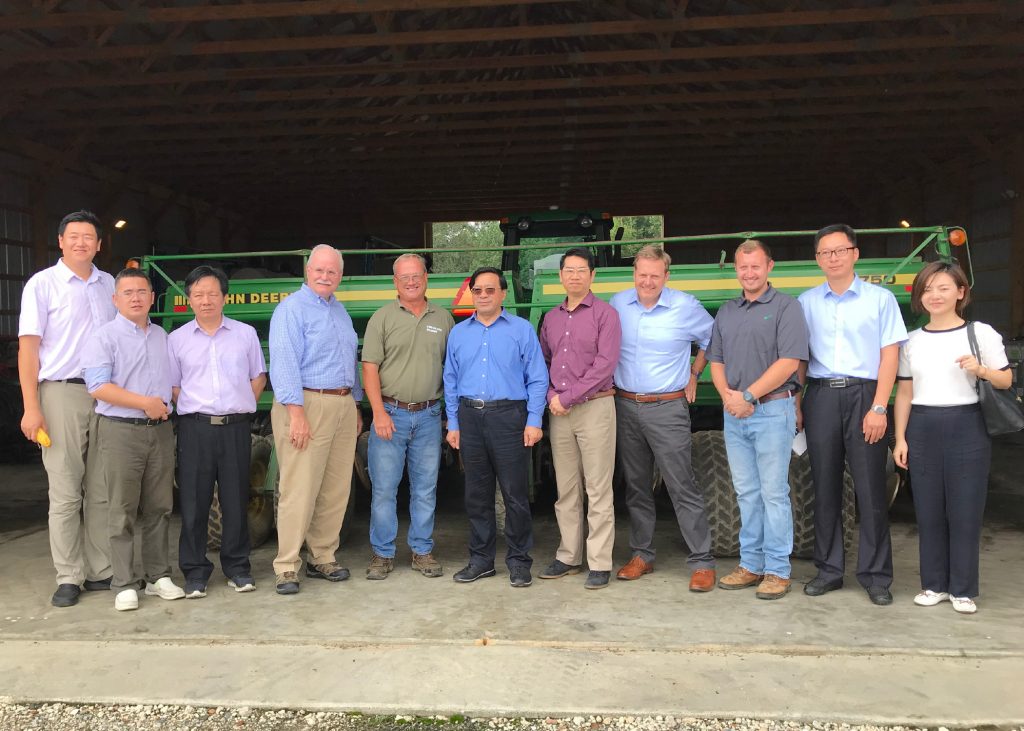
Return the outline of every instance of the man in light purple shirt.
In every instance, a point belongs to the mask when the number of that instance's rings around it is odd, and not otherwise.
[[[138,269],[125,269],[116,276],[114,301],[119,314],[108,324],[98,329],[83,351],[81,362],[87,390],[97,401],[99,447],[109,495],[108,525],[113,575],[110,589],[117,592],[114,605],[117,611],[137,610],[140,577],[136,575],[134,557],[135,521],[141,510],[142,561],[146,583],[145,593],[169,600],[184,598],[184,591],[172,582],[168,553],[168,529],[173,500],[174,436],[169,417],[172,392],[166,333],[149,321],[148,313],[155,297],[148,277]]]
[[[229,587],[240,593],[256,590],[249,559],[251,547],[247,519],[251,449],[250,428],[260,394],[266,384],[266,364],[255,328],[222,315],[229,284],[224,271],[203,265],[188,274],[183,287],[196,318],[171,333],[168,339],[170,374],[178,414],[177,451],[179,502],[182,521],[178,555],[179,566],[185,578],[185,597],[192,599],[204,597],[214,564],[206,556],[210,508],[216,483],[222,518],[220,562]]]
[[[572,248],[561,257],[559,278],[567,293],[565,301],[545,315],[540,331],[541,348],[549,371],[548,405],[551,414],[549,425],[558,494],[555,511],[561,537],[554,561],[539,575],[543,579],[555,579],[581,571],[584,542],[584,495],[587,499],[587,522],[586,552],[589,572],[584,588],[599,589],[607,586],[610,577],[614,539],[614,510],[612,484],[616,438],[616,424],[613,374],[619,359],[621,328],[618,314],[609,304],[596,298],[591,291],[595,270],[595,256],[588,248]]]
[[[58,228],[58,241],[62,256],[56,265],[31,276],[23,291],[19,327],[18,367],[24,405],[21,429],[27,439],[39,443],[41,431],[48,434],[51,443],[41,453],[49,484],[49,533],[51,554],[58,587],[50,602],[57,607],[75,606],[83,586],[88,591],[108,590],[111,574],[107,525],[107,494],[98,458],[94,404],[81,377],[80,353],[96,328],[110,321],[117,313],[111,300],[114,290],[113,277],[97,269],[92,263],[102,244],[99,218],[86,210],[65,215]]]

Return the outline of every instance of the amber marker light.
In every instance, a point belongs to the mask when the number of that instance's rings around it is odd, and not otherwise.
[[[966,243],[967,239],[965,231],[959,228],[950,229],[948,236],[949,243],[953,246],[962,246]]]

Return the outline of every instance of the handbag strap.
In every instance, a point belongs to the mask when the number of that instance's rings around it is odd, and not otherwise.
[[[966,325],[966,329],[970,347],[972,354],[981,366],[981,360],[980,349],[976,338],[974,326],[976,322],[972,321],[968,321]],[[975,383],[975,390],[980,391],[979,381],[982,379],[976,378]]]

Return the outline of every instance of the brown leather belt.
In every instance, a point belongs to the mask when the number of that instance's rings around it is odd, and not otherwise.
[[[616,395],[625,399],[639,403],[651,403],[677,400],[683,398],[685,395],[684,391],[677,391],[660,393],[642,394],[630,392],[624,390],[618,389]]]
[[[601,398],[612,396],[616,395],[616,389],[612,388],[607,390],[597,392],[583,400],[585,401],[589,401]]]
[[[320,389],[303,387],[304,391],[312,392],[327,395],[346,396],[352,393],[352,389],[348,387],[340,388],[328,388]]]
[[[386,396],[382,396],[383,402],[411,412],[417,412],[431,407],[439,402],[439,399],[433,399],[426,401],[406,403],[391,397]]]
[[[758,401],[762,403],[794,396],[796,392],[789,390],[786,391],[771,393],[761,397]]]

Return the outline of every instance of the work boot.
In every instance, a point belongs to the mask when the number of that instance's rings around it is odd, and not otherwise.
[[[293,571],[287,571],[276,576],[276,592],[281,595],[291,595],[299,593],[300,587],[297,573]]]
[[[580,573],[581,569],[581,565],[568,565],[556,558],[550,565],[543,570],[540,574],[540,579],[555,579],[570,575],[574,575]]]
[[[424,576],[433,578],[443,575],[443,567],[430,553],[420,554],[413,553],[411,563],[411,568],[418,571]]]
[[[366,571],[366,578],[369,580],[383,580],[387,578],[388,574],[392,572],[394,567],[394,559],[381,556],[374,554],[372,559]]]
[[[349,569],[343,567],[335,561],[325,564],[313,564],[307,561],[306,568],[306,576],[312,578],[323,579],[332,582],[340,582],[348,579],[350,575]]]
[[[760,599],[770,600],[782,598],[790,591],[791,585],[791,580],[787,578],[783,578],[772,574],[766,574],[762,582],[757,586],[756,597]]]
[[[753,573],[742,566],[738,566],[730,574],[720,579],[718,583],[719,588],[730,590],[736,590],[758,585],[764,579],[764,575]]]

